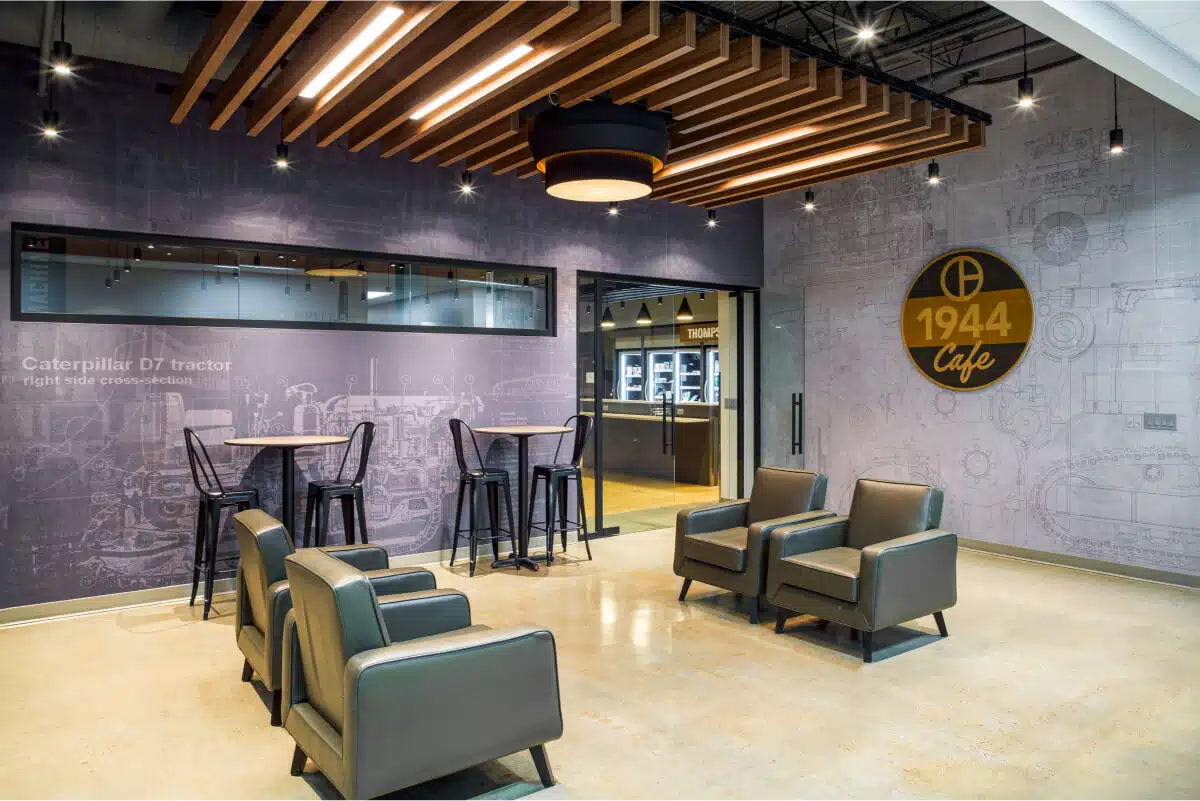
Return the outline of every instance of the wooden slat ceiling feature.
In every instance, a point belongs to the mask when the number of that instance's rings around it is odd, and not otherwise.
[[[984,146],[983,126],[910,95],[738,32],[736,19],[707,24],[693,12],[667,13],[657,0],[371,0],[353,3],[310,0],[271,5],[275,14],[262,28],[250,28],[263,2],[225,2],[172,95],[171,121],[179,124],[196,104],[243,34],[254,37],[205,112],[208,127],[222,129],[244,108],[249,135],[259,135],[278,119],[284,142],[309,134],[322,148],[344,140],[351,151],[375,150],[385,158],[402,154],[408,159],[526,178],[539,175],[527,142],[533,116],[549,101],[568,107],[602,98],[613,103],[638,103],[668,116],[669,145],[665,168],[656,178],[651,198],[715,208],[905,163]]]
[[[678,60],[645,74],[627,75],[625,80],[616,85],[611,94],[613,102],[620,104],[635,102],[652,93],[663,89],[679,81],[698,74],[708,69],[727,63],[730,58],[730,28],[726,25],[719,25],[701,36],[694,51]]]
[[[631,57],[607,66],[562,89],[559,100],[561,106],[570,107],[600,95],[630,79],[649,72],[697,49],[696,16],[690,11],[668,23],[658,40],[651,45],[638,50]]]
[[[224,3],[213,23],[197,50],[193,54],[172,95],[170,121],[175,124],[182,123],[242,34],[262,4],[256,0],[250,2]]]
[[[729,59],[699,73],[678,79],[646,95],[645,99],[648,109],[661,111],[703,93],[712,91],[734,81],[757,72],[762,68],[762,54],[761,39],[756,36],[749,36],[732,43],[729,49]]]
[[[466,2],[459,11],[446,19],[446,30],[434,31],[421,48],[417,48],[405,58],[396,60],[396,69],[390,71],[379,87],[364,87],[361,98],[351,104],[357,109],[353,119],[334,128],[318,130],[318,145],[328,145],[349,128],[350,151],[358,152],[400,126],[424,105],[459,83],[504,58],[516,48],[529,45],[577,14],[579,2],[487,3]]]
[[[382,0],[378,2],[344,3],[315,31],[313,36],[304,42],[282,70],[254,97],[248,113],[248,133],[253,136],[260,134],[329,64],[334,55],[340,53],[373,22],[391,4]],[[403,24],[404,14],[396,20],[395,27]]]
[[[416,162],[431,156],[444,147],[515,110],[519,110],[657,39],[661,28],[658,1],[653,0],[623,14],[619,0],[608,4],[587,4],[581,13],[559,31],[549,33],[553,43],[545,48],[536,41],[533,49],[543,57],[525,76],[470,105],[452,113],[437,115],[427,121],[410,120],[382,140],[382,153],[386,158],[412,146],[410,158]]]
[[[878,142],[856,148],[842,148],[822,154],[812,159],[815,166],[764,180],[737,186],[720,185],[709,194],[691,199],[688,204],[709,207],[747,200],[789,190],[802,188],[829,180],[829,176],[858,174],[876,170],[900,160],[919,160],[938,154],[959,151],[970,147],[970,130],[972,123],[965,117],[951,115],[942,109],[934,113],[934,122],[929,131],[919,132],[885,142]],[[873,152],[862,152],[873,148]]]
[[[294,141],[339,104],[350,99],[357,89],[372,81],[376,87],[396,84],[395,69],[404,62],[397,58],[400,54],[411,56],[415,49],[413,45],[418,41],[430,41],[424,35],[459,4],[454,0],[431,0],[427,2],[409,2],[404,5],[404,17],[386,40],[381,37],[381,44],[375,45],[384,51],[377,55],[370,55],[360,71],[351,71],[347,77],[335,82],[317,97],[312,99],[298,98],[284,112],[283,139],[289,142]]]
[[[218,131],[241,106],[326,6],[325,0],[312,0],[308,2],[284,3],[259,38],[240,60],[223,84],[211,107],[209,129]]]

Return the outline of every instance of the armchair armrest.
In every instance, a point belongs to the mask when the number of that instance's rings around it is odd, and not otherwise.
[[[750,499],[742,499],[704,506],[695,506],[681,510],[677,514],[676,533],[673,566],[675,573],[679,576],[684,563],[683,548],[683,538],[688,535],[710,532],[746,525]]]
[[[825,515],[797,525],[791,525],[777,528],[771,532],[770,559],[774,561],[803,553],[807,553],[845,545],[848,528],[848,517],[821,510]]]
[[[757,521],[749,526],[747,542],[747,564],[760,564],[762,559],[769,554],[769,542],[773,532],[782,528],[833,517],[835,513],[828,510],[816,510],[770,519]]]
[[[866,546],[862,552],[860,574],[862,590],[860,605],[868,622],[875,629],[891,626],[948,608],[956,603],[956,576],[957,536],[951,532],[939,528]]]
[[[469,601],[466,595],[456,590],[437,590],[432,589],[399,595],[384,595],[377,598],[388,635],[394,644],[422,637],[451,632],[471,626]]]
[[[283,623],[281,719],[286,723],[289,708],[294,705],[306,702],[308,698],[304,677],[299,643],[294,611],[289,610]]]
[[[347,664],[345,672],[344,758],[353,797],[373,797],[397,786],[407,786],[559,738],[563,730],[553,634],[545,629],[528,626],[493,630],[475,630],[398,644],[357,654]]]
[[[363,571],[368,578],[377,596],[410,593],[436,589],[436,580],[433,574],[425,568],[411,567],[403,567],[367,570]]]
[[[363,571],[387,569],[389,565],[387,550],[377,545],[349,545],[321,546],[321,551]]]

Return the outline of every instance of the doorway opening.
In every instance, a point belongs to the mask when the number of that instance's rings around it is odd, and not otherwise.
[[[742,496],[745,481],[748,414],[744,414],[747,367],[753,364],[754,335],[750,324],[757,299],[755,292],[746,288],[659,280],[641,280],[580,273],[578,299],[577,382],[579,413],[594,418],[594,433],[584,458],[584,490],[591,530],[608,534],[636,532],[671,527],[680,508]]]

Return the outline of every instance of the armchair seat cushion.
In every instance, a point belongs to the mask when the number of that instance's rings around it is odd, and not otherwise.
[[[781,581],[795,587],[853,603],[858,602],[859,590],[859,577],[862,553],[858,548],[837,547],[784,558],[777,564]]]
[[[707,533],[690,534],[683,537],[683,554],[687,558],[733,571],[744,572],[746,568],[746,558],[748,543],[748,527],[734,527]]]

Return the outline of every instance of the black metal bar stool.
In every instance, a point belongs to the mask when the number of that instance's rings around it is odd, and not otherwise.
[[[459,539],[464,536],[461,526],[463,500],[468,489],[470,493],[469,526],[465,534],[469,544],[469,575],[474,576],[477,546],[479,539],[476,512],[479,490],[485,491],[488,512],[490,536],[481,538],[491,543],[495,560],[500,560],[499,542],[506,533],[515,555],[518,551],[515,517],[513,511],[508,471],[496,468],[489,468],[484,465],[473,431],[464,421],[456,418],[449,421],[457,462],[460,470],[450,566],[454,564]],[[464,448],[464,430],[469,434],[479,467],[475,468],[468,465]],[[508,521],[508,529],[500,527],[499,493],[503,489]]]
[[[355,544],[355,514],[357,510],[358,528],[361,544],[368,544],[367,525],[363,486],[368,470],[369,455],[373,442],[375,424],[371,422],[361,422],[354,429],[347,444],[336,478],[330,481],[311,481],[307,491],[305,524],[302,546],[308,548],[313,531],[314,517],[316,525],[315,544],[318,548],[326,545],[330,507],[332,501],[340,499],[342,510],[346,544]],[[343,478],[347,462],[361,431],[358,468],[353,478],[348,481]]]
[[[259,495],[256,489],[237,486],[228,488],[224,487],[201,439],[191,428],[184,428],[185,445],[194,484],[200,496],[197,514],[196,537],[193,567],[193,582],[189,605],[194,605],[199,583],[201,566],[205,567],[205,585],[203,619],[207,620],[211,608],[221,510],[226,507],[236,507],[238,511],[260,507]]]
[[[588,537],[582,477],[581,462],[592,422],[591,417],[584,415],[573,415],[563,425],[569,428],[574,420],[573,445],[569,464],[558,461],[565,434],[561,434],[554,456],[554,463],[534,466],[530,497],[530,510],[535,507],[539,479],[546,482],[546,525],[529,524],[530,529],[544,530],[546,537],[546,564],[553,562],[553,546],[555,530],[561,533],[562,551],[566,552],[568,532],[577,531],[587,550],[588,560],[592,559]],[[568,520],[568,501],[569,483],[572,479],[576,481],[578,521]],[[557,526],[555,525],[556,507],[557,511]]]

